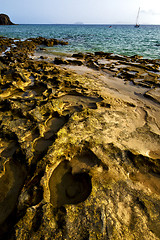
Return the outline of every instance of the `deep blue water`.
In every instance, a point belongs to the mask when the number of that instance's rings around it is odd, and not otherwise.
[[[22,25],[4,26],[0,26],[0,36],[4,36],[8,37],[24,39],[26,38],[42,36],[48,38],[55,38],[67,41],[70,43],[66,46],[60,46],[60,45],[47,49],[51,52],[62,52],[66,53],[83,52],[93,52],[98,51],[111,52],[117,54],[125,55],[129,56],[137,54],[142,56],[145,58],[160,59],[160,25],[148,25],[150,26],[143,25],[136,29],[133,25],[113,25],[110,29],[108,25],[52,25],[48,24],[38,25],[31,24],[29,25]]]

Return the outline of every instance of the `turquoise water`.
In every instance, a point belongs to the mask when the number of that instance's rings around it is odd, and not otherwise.
[[[4,26],[0,26],[0,35],[8,37],[24,39],[26,38],[42,36],[48,38],[55,38],[67,41],[70,43],[66,46],[57,46],[47,49],[51,52],[62,52],[66,53],[83,52],[92,52],[99,51],[110,52],[123,55],[129,56],[137,54],[142,56],[145,58],[160,59],[160,25],[143,26],[143,25],[139,28],[135,28],[131,25],[113,25],[110,29],[108,25],[51,25],[47,24],[43,25],[22,25]]]

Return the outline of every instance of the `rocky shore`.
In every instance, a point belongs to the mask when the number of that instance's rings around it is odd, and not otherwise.
[[[0,139],[1,148],[0,171],[0,239],[38,239],[45,239],[104,240],[139,240],[143,239],[150,240],[160,240],[160,114],[160,60],[150,60],[137,56],[127,57],[104,52],[88,53],[80,53],[64,57],[47,55],[46,47],[67,43],[56,39],[32,38],[24,41],[0,37],[0,120],[1,124]]]

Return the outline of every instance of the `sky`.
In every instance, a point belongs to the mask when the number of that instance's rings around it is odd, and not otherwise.
[[[11,21],[17,24],[73,24],[79,22],[86,24],[135,24],[139,6],[140,8],[139,24],[156,24],[160,25],[160,0],[29,0],[25,1],[21,0],[1,0],[0,7],[0,13],[5,13],[10,17]]]

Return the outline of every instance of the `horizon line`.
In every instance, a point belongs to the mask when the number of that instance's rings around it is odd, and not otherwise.
[[[136,24],[132,23],[17,23],[14,25],[0,25],[1,26],[8,26],[23,25],[33,25],[31,24],[38,25],[83,25],[81,26],[86,25],[105,25],[109,26],[120,25],[129,25],[133,26]],[[141,23],[143,24],[140,24],[140,26],[151,25],[153,25],[160,26],[160,24],[145,23]]]

